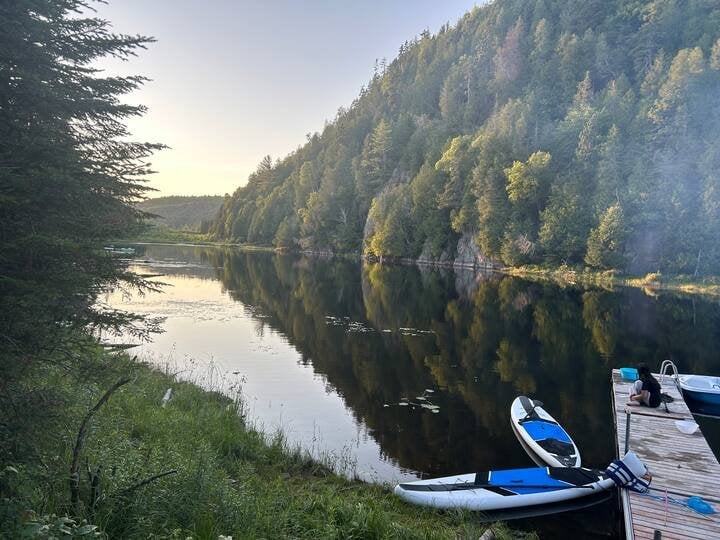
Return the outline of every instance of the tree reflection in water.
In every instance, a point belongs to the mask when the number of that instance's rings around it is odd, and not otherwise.
[[[720,374],[720,363],[716,354],[720,339],[720,310],[716,302],[670,295],[650,296],[634,288],[614,291],[540,284],[494,274],[358,263],[353,260],[313,258],[208,248],[148,246],[144,253],[153,259],[172,258],[197,261],[198,274],[207,277],[208,264],[231,297],[264,315],[257,322],[284,334],[306,363],[323,375],[357,418],[366,424],[384,452],[405,468],[433,475],[477,469],[524,466],[529,463],[509,428],[508,406],[517,394],[525,394],[542,399],[552,414],[561,420],[582,450],[584,465],[603,466],[614,457],[609,369],[642,361],[657,367],[664,358],[672,358],[684,372]],[[424,409],[396,406],[402,397],[417,397],[426,389],[434,389],[433,402],[440,407],[438,415]]]

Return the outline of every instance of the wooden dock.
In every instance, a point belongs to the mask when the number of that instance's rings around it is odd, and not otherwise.
[[[669,412],[662,406],[656,409],[627,405],[631,384],[621,378],[619,370],[613,370],[613,408],[618,456],[624,455],[626,447],[626,435],[627,419],[630,418],[629,449],[635,452],[653,475],[651,495],[663,498],[663,500],[621,489],[621,499],[627,540],[654,539],[655,531],[660,531],[662,539],[720,539],[720,513],[709,515],[701,515],[683,506],[665,502],[665,489],[676,494],[668,493],[669,497],[685,501],[690,495],[697,495],[709,502],[720,500],[720,464],[699,429],[694,435],[683,434],[676,427],[675,420],[694,418],[671,378],[666,378],[662,391],[672,396],[676,400],[668,405]],[[720,512],[720,503],[711,502],[714,508]]]

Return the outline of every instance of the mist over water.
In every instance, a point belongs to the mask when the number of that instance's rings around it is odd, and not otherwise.
[[[605,467],[615,456],[610,395],[610,369],[645,362],[656,370],[664,358],[672,358],[682,372],[720,375],[720,306],[716,300],[662,294],[656,297],[638,289],[602,290],[539,284],[500,275],[400,266],[362,265],[355,261],[319,259],[188,246],[137,246],[136,264],[170,285],[164,292],[126,300],[111,298],[114,305],[165,317],[164,332],[142,347],[143,355],[209,387],[242,393],[249,419],[269,434],[281,428],[290,444],[299,444],[317,456],[329,458],[341,472],[380,482],[481,470],[532,466],[509,427],[509,405],[518,394],[539,398],[574,437],[586,466]],[[717,452],[720,447],[720,429],[710,420],[700,424]]]

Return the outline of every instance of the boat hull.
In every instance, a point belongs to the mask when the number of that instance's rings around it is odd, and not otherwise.
[[[720,394],[711,394],[699,391],[683,390],[689,397],[695,401],[706,404],[713,405],[720,407]]]
[[[677,379],[678,385],[687,399],[689,405],[696,405],[704,414],[711,414],[720,415],[720,377],[700,375],[680,375]]]

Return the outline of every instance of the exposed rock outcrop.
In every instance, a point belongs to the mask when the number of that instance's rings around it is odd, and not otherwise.
[[[502,266],[499,262],[485,256],[481,251],[475,240],[476,232],[466,232],[460,238],[457,245],[456,256],[453,263],[454,267],[469,268],[483,268],[490,269],[499,268]]]

